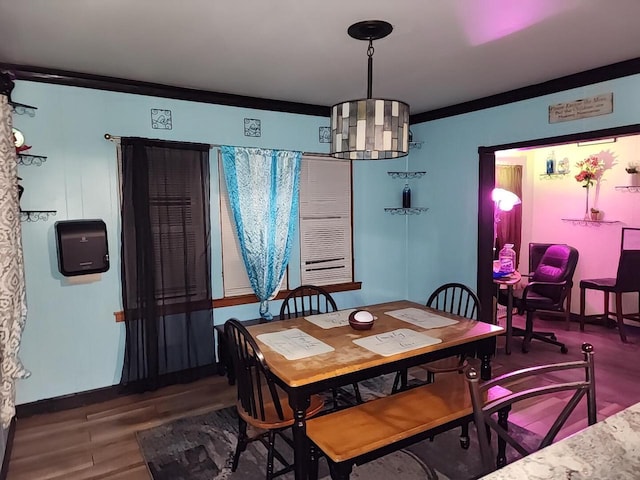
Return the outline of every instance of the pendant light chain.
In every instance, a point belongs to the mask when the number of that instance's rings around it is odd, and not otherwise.
[[[367,99],[372,99],[372,83],[373,61],[374,48],[373,45],[373,40],[369,38],[369,45],[367,50],[368,60],[368,71],[367,94]]]

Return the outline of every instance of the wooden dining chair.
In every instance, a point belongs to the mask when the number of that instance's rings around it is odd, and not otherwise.
[[[471,319],[480,317],[480,302],[476,294],[466,285],[459,283],[447,283],[437,288],[430,296],[426,302],[426,306],[445,312]],[[466,359],[466,355],[461,355],[446,358],[425,364],[420,367],[427,371],[426,383],[432,383],[435,379],[435,375],[450,372],[457,372],[462,374]],[[408,388],[408,373],[405,369],[396,373],[392,389],[392,394]],[[463,449],[469,449],[470,441],[468,430],[468,423],[463,423],[461,429],[460,444]],[[421,384],[414,381],[412,387]]]
[[[237,392],[237,400],[236,405],[239,423],[239,434],[236,448],[233,458],[232,471],[236,472],[241,453],[246,450],[248,444],[257,440],[261,442],[267,450],[266,480],[268,480],[293,470],[294,465],[288,462],[275,446],[277,435],[289,444],[290,440],[281,433],[294,424],[293,412],[289,406],[286,393],[277,386],[261,351],[252,336],[237,319],[230,319],[225,324],[225,333],[229,347],[236,376]],[[312,395],[306,414],[306,418],[312,417],[323,409],[323,401],[320,396]],[[257,429],[258,433],[250,438],[247,433],[248,424]],[[283,467],[274,473],[275,458]]]
[[[468,366],[465,371],[471,397],[484,474],[506,465],[506,456],[500,456],[496,466],[494,453],[490,444],[490,432],[495,431],[499,442],[505,442],[523,457],[552,443],[571,414],[582,400],[586,396],[587,420],[589,425],[596,424],[596,399],[593,346],[585,342],[582,346],[583,359],[574,361],[536,366],[504,374],[489,381],[481,383],[479,370],[473,366]],[[527,447],[511,435],[508,429],[508,413],[514,404],[525,400],[536,399],[545,395],[554,395],[554,398],[565,398],[562,392],[573,392],[572,396],[566,398],[566,403],[544,437],[535,448]],[[495,387],[505,388],[511,393],[494,400],[486,400],[486,392]],[[518,391],[518,386],[526,383],[540,385],[527,389]]]
[[[466,285],[459,283],[447,283],[437,288],[429,297],[426,303],[426,306],[445,312],[471,319],[475,319],[480,318],[480,302],[476,294]],[[426,383],[431,383],[434,379],[435,374],[458,371],[462,373],[462,368],[464,364],[464,356],[447,358],[421,365],[427,372],[427,376]],[[392,390],[392,394],[407,387],[406,370],[402,370],[396,374]]]
[[[335,301],[329,293],[321,287],[312,285],[302,285],[291,291],[284,299],[280,309],[280,319],[283,320],[307,316],[317,314],[333,312],[337,310],[337,306]],[[334,410],[340,407],[339,403],[342,398],[337,388],[331,389]],[[357,383],[353,383],[352,386],[356,403],[362,403],[360,391]],[[345,403],[350,404],[350,402],[345,401]]]

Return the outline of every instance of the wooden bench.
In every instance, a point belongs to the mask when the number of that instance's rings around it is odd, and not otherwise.
[[[436,382],[391,395],[311,419],[307,421],[307,436],[327,457],[332,479],[348,479],[354,464],[362,464],[473,420],[472,407],[468,384],[463,374],[452,373],[438,376]],[[510,392],[501,388],[488,392],[492,399]],[[317,475],[317,455],[312,455],[311,476]]]

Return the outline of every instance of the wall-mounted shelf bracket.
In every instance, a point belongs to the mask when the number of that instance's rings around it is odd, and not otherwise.
[[[396,179],[400,178],[403,179],[420,178],[426,174],[426,172],[424,171],[416,172],[418,171],[411,172],[389,171],[388,173],[392,178]]]
[[[636,193],[640,193],[640,186],[617,186],[616,185],[615,190],[620,191],[626,191]]]
[[[52,210],[20,210],[20,217],[21,221],[32,222],[43,221],[47,221],[50,216],[55,216],[57,212]]]
[[[428,210],[428,208],[424,207],[418,207],[404,208],[398,207],[396,208],[384,208],[385,212],[391,213],[393,215],[417,215]]]
[[[565,173],[556,173],[550,174],[544,173],[539,175],[541,180],[542,179],[559,179],[563,178],[570,173],[567,173],[569,172]]]
[[[610,220],[595,220],[577,219],[563,218],[562,221],[569,222],[575,225],[588,226],[611,225],[620,223],[620,221]]]
[[[37,107],[16,102],[9,102],[9,103],[13,110],[17,115],[21,115],[25,114],[31,117],[35,117],[35,110],[37,110]]]
[[[47,158],[46,156],[33,155],[29,154],[17,154],[18,158],[17,163],[21,165],[28,166],[39,166],[46,162]]]
[[[420,142],[409,142],[409,149],[421,149],[424,142]]]

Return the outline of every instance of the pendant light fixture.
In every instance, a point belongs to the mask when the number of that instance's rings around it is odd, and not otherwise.
[[[398,100],[380,99],[372,99],[373,53],[373,40],[384,38],[392,32],[393,28],[388,22],[377,20],[357,22],[348,28],[348,33],[352,38],[369,41],[367,52],[368,61],[367,98],[343,102],[333,106],[331,112],[331,155],[337,158],[356,160],[367,160],[399,158],[409,154],[409,105]]]

